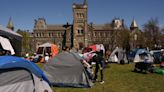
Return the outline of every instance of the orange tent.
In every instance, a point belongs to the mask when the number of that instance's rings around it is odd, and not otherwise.
[[[38,46],[37,54],[40,54],[45,55],[43,54],[48,53],[50,55],[54,56],[58,54],[59,53],[58,48],[56,44],[46,43],[43,44]]]
[[[59,53],[57,45],[53,44],[52,43],[51,48],[52,57],[55,56]]]

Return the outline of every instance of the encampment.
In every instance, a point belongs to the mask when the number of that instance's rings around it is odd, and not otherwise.
[[[37,54],[40,54],[45,55],[45,53],[48,53],[50,55],[51,53],[53,57],[54,56],[57,55],[59,51],[58,52],[58,48],[57,45],[50,43],[45,43],[43,44],[38,46]]]
[[[91,87],[93,85],[90,79],[89,78],[87,73],[83,65],[82,64],[81,60],[80,62],[81,57],[77,54],[76,53],[62,52],[51,59],[50,62],[49,62],[45,64],[47,65],[43,66],[43,70],[50,81],[51,84],[55,86],[68,87]]]
[[[42,71],[42,70],[39,69],[35,64],[28,61],[19,57],[9,56],[0,56],[0,92],[53,92],[50,87],[48,83],[49,83],[48,79],[46,77]]]

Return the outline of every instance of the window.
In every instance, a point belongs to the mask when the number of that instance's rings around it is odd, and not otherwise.
[[[100,37],[101,36],[99,31],[98,33],[98,37]]]
[[[77,30],[79,35],[83,35],[84,33],[84,31],[82,27],[81,26],[77,28],[79,29]]]
[[[84,13],[76,13],[76,17],[79,18],[84,18]]]
[[[38,33],[36,33],[36,37],[38,37]]]
[[[103,37],[103,33],[101,31],[100,33],[100,37]]]
[[[52,37],[54,37],[54,33],[52,33]]]
[[[78,30],[78,34],[80,34],[80,30]]]
[[[44,37],[44,33],[41,33],[41,36]]]
[[[95,31],[93,34],[93,37],[96,37]]]
[[[53,34],[49,33],[49,37],[52,37],[52,35]]]
[[[81,30],[81,34],[84,34],[84,30]]]

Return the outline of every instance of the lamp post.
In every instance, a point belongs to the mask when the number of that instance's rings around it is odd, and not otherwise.
[[[63,36],[62,46],[66,46],[67,41],[68,39],[67,34],[67,30],[69,29],[67,29],[70,25],[68,22],[64,25],[63,26],[65,29]]]

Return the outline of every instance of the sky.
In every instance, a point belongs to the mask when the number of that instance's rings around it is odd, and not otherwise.
[[[66,22],[73,23],[73,19],[72,4],[75,3],[83,3],[83,0],[0,0],[0,25],[6,26],[8,22],[10,17],[11,17],[14,24],[15,30],[18,29],[28,30],[32,31],[34,26],[34,20],[40,18],[45,18],[47,24],[66,24]],[[143,25],[148,22],[151,18],[158,18],[159,22],[159,24],[162,28],[164,25],[164,0],[88,0],[88,23],[92,22],[95,24],[102,24],[109,23],[113,20],[111,19],[117,18],[124,19],[124,23],[129,27],[133,19],[135,19],[139,27],[142,29]]]

